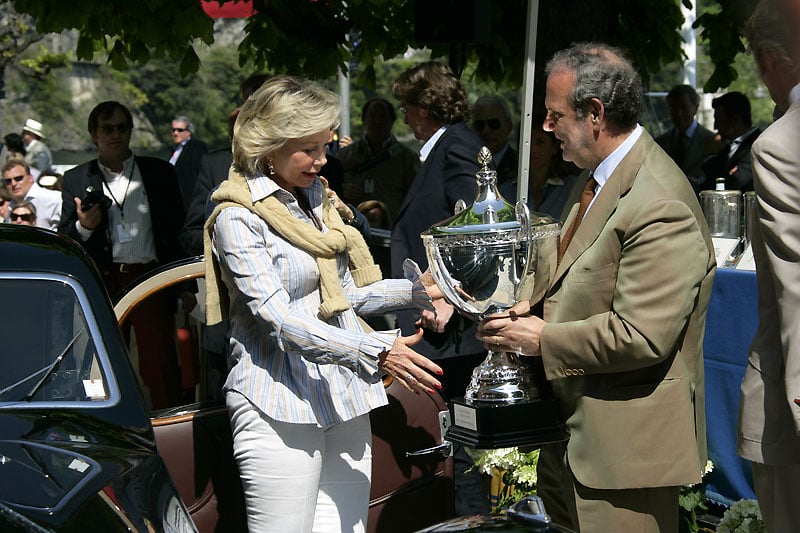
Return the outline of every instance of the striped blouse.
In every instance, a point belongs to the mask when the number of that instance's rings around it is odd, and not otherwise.
[[[344,293],[351,305],[350,309],[327,320],[319,318],[320,293],[319,274],[315,258],[307,252],[289,243],[257,215],[245,208],[229,207],[217,216],[213,234],[214,251],[220,263],[222,279],[230,297],[230,324],[229,361],[231,368],[223,389],[240,392],[269,417],[284,422],[327,426],[357,417],[388,402],[377,366],[379,354],[391,346],[399,331],[364,333],[356,315],[379,314],[413,306],[411,282],[401,279],[387,279],[365,287],[356,287],[348,269],[346,254],[340,254],[337,262]],[[313,222],[303,211],[294,197],[268,177],[260,176],[247,180],[254,202],[274,194],[293,214],[308,224],[308,231],[318,231]],[[318,179],[307,191],[313,211],[321,222],[324,188]]]

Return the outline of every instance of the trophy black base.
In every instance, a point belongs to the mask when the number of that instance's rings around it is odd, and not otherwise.
[[[455,398],[450,403],[451,424],[445,435],[446,440],[476,449],[489,449],[540,445],[567,440],[569,434],[564,425],[558,418],[558,401],[553,398],[545,398],[522,403],[495,405],[470,405],[462,398]]]

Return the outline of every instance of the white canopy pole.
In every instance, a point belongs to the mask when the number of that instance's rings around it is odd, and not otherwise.
[[[339,92],[341,100],[341,123],[338,131],[339,137],[350,136],[350,121],[351,117],[350,108],[350,73],[344,74],[340,68],[337,75]]]
[[[527,12],[526,47],[526,55],[524,69],[523,91],[521,105],[519,154],[517,192],[517,201],[527,202],[528,197],[529,165],[531,145],[531,124],[533,113],[533,104],[536,46],[539,0],[529,0]]]
[[[688,8],[681,3],[681,11],[684,18],[684,22],[681,28],[681,34],[683,42],[681,47],[687,58],[684,64],[682,82],[696,88],[697,84],[697,42],[696,31],[692,26],[696,19],[696,6],[697,2],[693,2],[691,8]]]

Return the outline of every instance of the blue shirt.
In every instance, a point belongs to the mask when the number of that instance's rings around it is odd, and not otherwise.
[[[412,306],[412,283],[404,279],[388,279],[363,287],[356,287],[349,271],[346,254],[340,254],[337,262],[344,293],[351,305],[350,309],[327,320],[319,318],[320,292],[319,273],[315,257],[291,244],[277,233],[260,217],[246,208],[232,207],[223,210],[217,217],[213,232],[214,249],[230,299],[229,315],[231,326],[229,353],[231,368],[223,389],[240,392],[269,417],[283,422],[313,424],[325,427],[357,417],[388,402],[377,366],[380,353],[391,347],[399,331],[364,333],[356,314],[379,314]],[[264,175],[247,180],[254,202],[274,194],[294,216],[308,224],[308,232],[319,231],[301,208],[294,196]],[[314,215],[321,221],[324,189],[318,179],[307,191]]]

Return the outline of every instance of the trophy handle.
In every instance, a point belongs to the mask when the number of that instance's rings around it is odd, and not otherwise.
[[[533,234],[530,219],[530,213],[528,205],[520,201],[516,203],[515,209],[516,217],[520,225],[520,234],[517,242],[517,246],[522,246],[523,241],[525,244],[525,258],[519,281],[525,276],[529,269],[533,252]],[[519,294],[522,284],[517,282],[515,300],[519,300]]]

